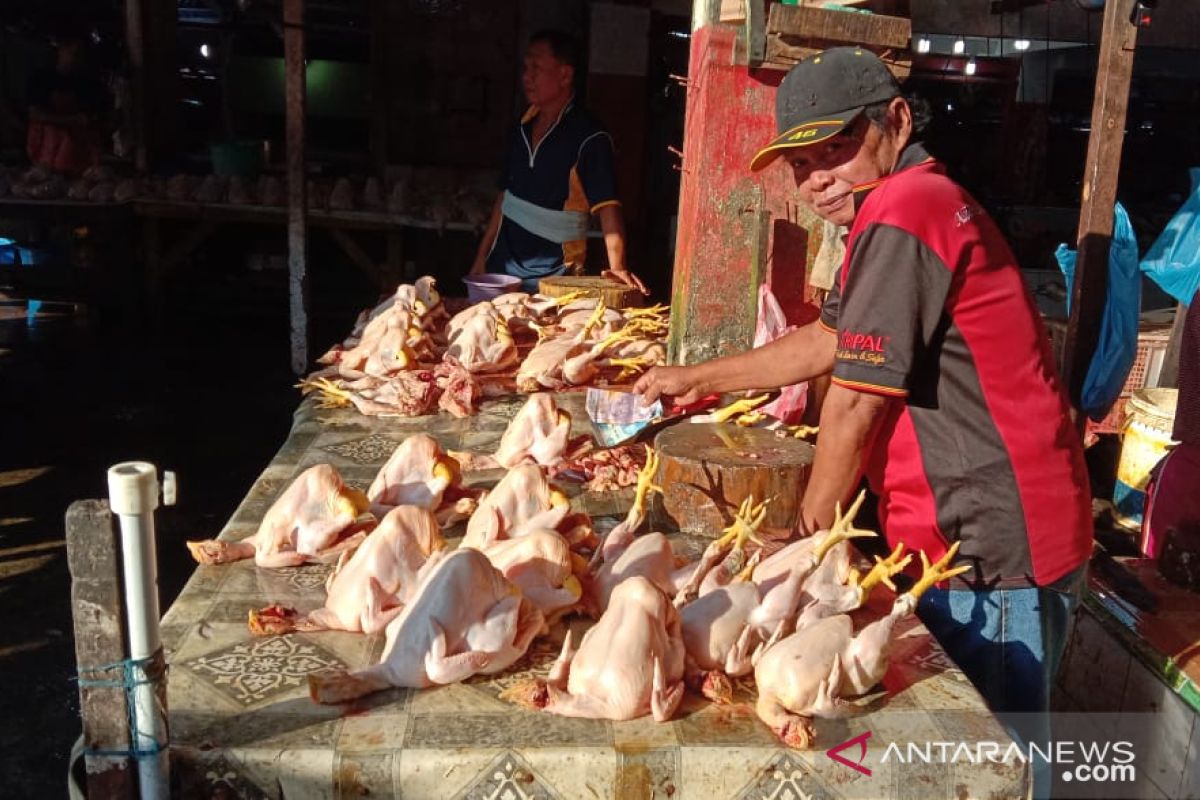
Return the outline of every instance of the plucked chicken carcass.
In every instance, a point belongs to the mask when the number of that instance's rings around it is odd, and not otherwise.
[[[284,492],[266,513],[257,532],[245,540],[234,542],[211,540],[186,543],[194,558],[202,564],[225,563],[253,557],[259,567],[279,567],[296,566],[314,560],[330,560],[352,544],[350,540],[339,542],[340,538],[368,508],[368,500],[363,493],[345,485],[337,470],[327,464],[319,464],[305,470]]]
[[[537,465],[524,465],[511,470],[480,502],[479,506],[468,522],[461,546],[485,549],[491,542],[519,537],[532,530],[551,529],[563,532],[570,544],[575,547],[590,541],[592,534],[590,526],[577,519],[580,515],[570,515],[570,501],[560,490],[549,483]]]
[[[436,563],[446,546],[436,519],[430,511],[414,506],[399,506],[388,512],[379,525],[353,553],[344,552],[326,583],[327,598],[324,605],[291,624],[294,615],[274,606],[249,615],[250,631],[257,635],[278,635],[292,630],[309,631],[332,629],[371,634],[383,630],[402,610],[411,599],[424,573]]]
[[[383,379],[367,376],[351,381],[334,381],[319,377],[311,377],[300,384],[304,392],[318,392],[321,398],[320,408],[334,408],[353,405],[362,415],[408,417],[421,416],[432,413],[438,403],[438,391],[434,373],[427,370],[398,372],[389,378]]]
[[[469,472],[502,467],[510,469],[519,465],[532,463],[542,466],[552,466],[563,461],[568,449],[572,420],[570,414],[558,408],[550,394],[538,393],[531,395],[508,425],[502,436],[496,453],[490,456],[464,452],[459,458]]]
[[[897,597],[889,614],[867,625],[856,636],[851,618],[843,614],[824,618],[767,648],[756,664],[755,676],[759,694],[756,713],[788,747],[806,748],[812,744],[815,733],[811,721],[813,717],[843,714],[842,699],[862,694],[880,681],[887,670],[892,632],[897,622],[914,611],[919,597],[931,586],[968,570],[970,565],[948,568],[959,548],[956,542],[939,561],[931,565],[922,551],[922,578],[907,592]]]
[[[431,436],[422,433],[410,436],[395,449],[370,486],[367,493],[372,513],[381,516],[396,506],[416,506],[437,513],[441,524],[451,524],[451,510],[456,517],[465,510],[468,516],[474,509],[473,505],[466,507],[457,505],[456,501],[465,499],[461,483],[461,472],[457,461],[442,451],[437,441]],[[452,490],[453,497],[448,496],[447,491]]]
[[[628,720],[650,713],[659,723],[672,718],[683,695],[684,650],[678,614],[666,595],[647,579],[636,575],[617,586],[607,610],[595,625],[585,633],[577,651],[572,648],[569,634],[547,680],[527,681],[503,692],[500,697],[556,714],[597,719]]]
[[[479,673],[492,674],[504,670],[522,656],[545,622],[540,611],[477,550],[462,548],[448,554],[426,573],[410,603],[387,625],[385,646],[380,665],[353,672],[309,676],[310,695],[315,702],[330,704],[342,702],[390,687],[420,687],[457,682]]]
[[[515,539],[504,539],[487,544],[482,551],[500,572],[521,589],[523,595],[538,607],[549,625],[579,602],[583,590],[575,571],[584,566],[580,557],[572,553],[569,544],[556,530],[534,529]]]
[[[520,358],[509,326],[494,310],[490,313],[480,313],[470,318],[458,329],[451,334],[449,344],[444,356],[445,360],[454,362],[473,373],[499,372],[515,366]]]
[[[638,476],[634,500],[626,517],[606,535],[602,544],[594,552],[584,583],[583,608],[589,615],[598,616],[606,610],[616,587],[633,576],[646,578],[668,595],[673,596],[690,575],[692,570],[690,566],[679,567],[669,542],[663,534],[657,532],[635,537],[645,519],[647,498],[653,492],[662,493],[662,488],[652,483],[659,464],[657,454],[647,446],[647,463]]]

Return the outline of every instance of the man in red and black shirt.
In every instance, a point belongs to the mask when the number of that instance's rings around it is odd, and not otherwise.
[[[750,169],[759,170],[781,157],[792,168],[799,197],[824,219],[849,227],[846,258],[818,321],[759,349],[698,365],[660,368],[645,375],[635,388],[649,400],[665,394],[686,403],[706,393],[789,385],[832,371],[832,385],[822,407],[820,437],[801,512],[804,534],[830,525],[836,502],[845,503],[865,473],[880,498],[880,520],[890,543],[925,551],[932,561],[959,541],[958,563],[973,566],[950,589],[928,593],[918,609],[925,623],[998,711],[1044,711],[1092,544],[1090,492],[1082,452],[1042,325],[1013,255],[990,217],[913,138],[913,113],[886,66],[866,50],[837,47],[801,62],[788,73],[777,94],[777,137],[756,156]]]

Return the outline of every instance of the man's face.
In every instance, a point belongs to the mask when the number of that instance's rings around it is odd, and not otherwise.
[[[858,119],[839,134],[823,142],[786,151],[783,156],[792,169],[800,199],[821,218],[839,225],[849,226],[853,221],[856,211],[852,190],[854,186],[876,180],[890,173],[896,163],[902,143],[898,146],[898,135],[889,124],[886,131],[872,124],[863,114]]]
[[[572,67],[557,60],[548,44],[544,42],[535,42],[529,46],[525,54],[522,84],[526,99],[530,105],[541,106],[552,105],[555,101],[564,100],[570,96],[574,72]]]

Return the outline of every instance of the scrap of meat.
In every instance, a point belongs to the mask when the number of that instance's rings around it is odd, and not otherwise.
[[[590,492],[614,491],[637,483],[638,473],[646,465],[646,451],[641,445],[624,445],[613,448],[588,451],[573,459],[551,467],[551,477],[571,478],[586,483],[586,490]]]
[[[439,407],[456,417],[461,418],[471,416],[475,411],[483,389],[472,373],[454,363],[443,362],[435,367],[434,374],[441,393],[438,403]]]

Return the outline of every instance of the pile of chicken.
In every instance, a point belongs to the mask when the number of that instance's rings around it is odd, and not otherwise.
[[[463,489],[459,464],[428,435],[414,435],[399,446],[365,494],[347,487],[332,467],[319,464],[302,473],[269,510],[256,534],[241,542],[212,541],[188,544],[199,561],[208,564],[253,557],[260,567],[283,567],[336,558],[323,607],[302,616],[276,605],[250,613],[250,628],[259,635],[330,629],[386,634],[381,662],[367,669],[312,677],[309,692],[318,703],[338,703],[387,687],[424,687],[506,670],[562,616],[579,613],[597,620],[578,643],[568,634],[548,676],[521,681],[501,694],[509,701],[563,715],[620,720],[651,714],[659,722],[673,717],[688,687],[719,704],[732,701],[732,678],[754,675],[758,716],[789,746],[807,748],[813,741],[812,717],[843,712],[845,699],[870,691],[887,669],[891,634],[927,588],[967,569],[949,567],[957,548],[932,565],[921,555],[924,575],[910,590],[898,596],[890,613],[857,629],[849,613],[863,606],[874,586],[886,584],[912,560],[899,548],[864,571],[851,550],[849,539],[875,535],[851,524],[863,498],[825,532],[786,544],[760,534],[767,504],[746,499],[730,524],[693,564],[677,556],[663,533],[640,533],[659,464],[649,447],[628,515],[601,540],[586,515],[572,512],[567,496],[547,480],[546,470],[565,453],[570,423],[555,412],[547,394],[528,401],[493,457],[509,471],[494,488],[478,497]],[[447,524],[469,513],[462,542],[452,550],[442,534]]]
[[[365,415],[420,416],[441,408],[459,417],[471,415],[482,397],[504,394],[515,388],[527,392],[625,380],[665,360],[664,337],[668,326],[664,306],[618,311],[605,308],[603,302],[572,295],[558,298],[512,293],[470,306],[451,317],[431,277],[424,276],[412,284],[400,285],[392,296],[360,316],[349,337],[317,360],[323,366],[299,384],[304,392],[318,392],[325,407],[352,405]]]

